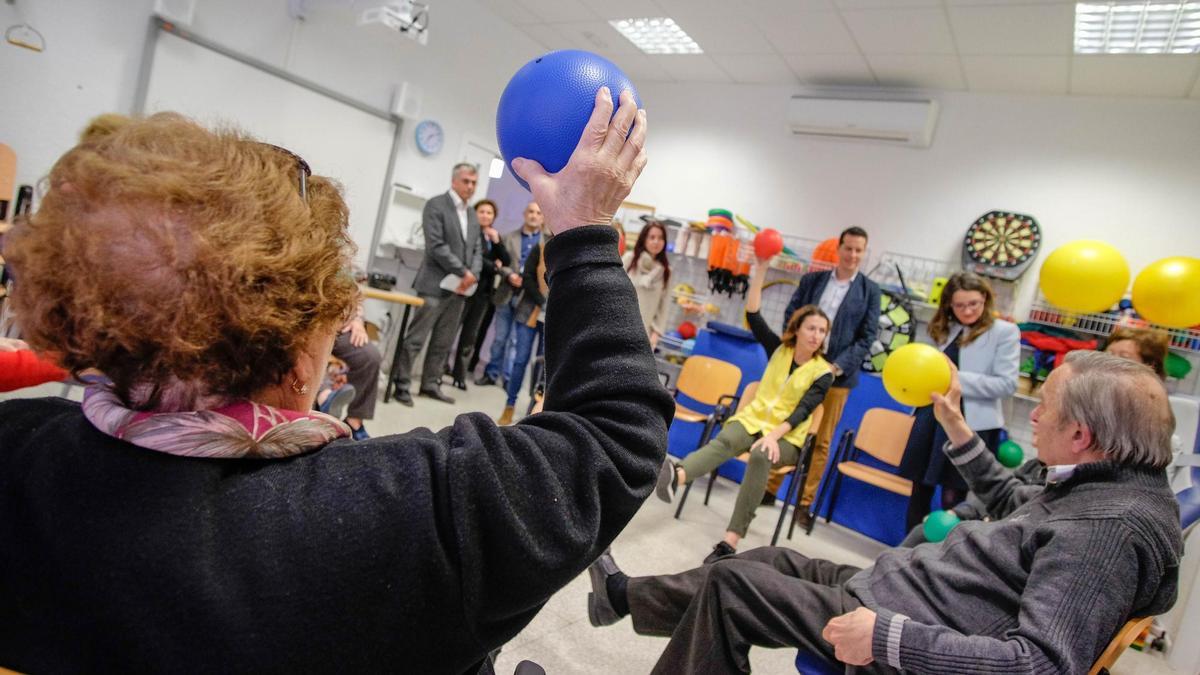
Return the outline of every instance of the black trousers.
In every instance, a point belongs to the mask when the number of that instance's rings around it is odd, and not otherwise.
[[[479,350],[486,333],[485,327],[488,326],[494,314],[495,309],[490,297],[490,293],[485,292],[482,282],[476,293],[465,301],[461,331],[458,340],[452,372],[452,377],[465,381],[467,374],[474,371],[479,359]]]
[[[750,673],[749,650],[752,645],[773,648],[794,647],[819,656],[831,663],[837,663],[832,646],[820,636],[828,620],[858,608],[863,604],[845,590],[843,584],[861,569],[806,557],[794,550],[780,547],[761,547],[680,574],[631,578],[626,589],[634,630],[640,634],[671,637],[653,673]],[[888,666],[876,663],[858,672],[892,672]]]

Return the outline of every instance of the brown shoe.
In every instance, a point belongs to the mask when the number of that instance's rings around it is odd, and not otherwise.
[[[497,420],[497,424],[500,426],[507,426],[513,424],[514,410],[514,406],[506,406],[503,411],[501,416]]]
[[[794,521],[796,526],[806,531],[810,531],[813,526],[815,520],[809,511],[810,506],[804,505],[799,505],[794,513]]]

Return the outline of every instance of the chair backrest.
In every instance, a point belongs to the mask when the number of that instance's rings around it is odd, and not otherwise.
[[[1153,617],[1129,619],[1105,649],[1089,671],[1089,675],[1096,675],[1103,670],[1110,669],[1129,646],[1153,621]]]
[[[713,406],[717,404],[721,396],[735,393],[741,378],[741,369],[734,364],[710,357],[695,355],[686,360],[676,382],[676,391],[706,405]]]
[[[899,466],[914,420],[913,416],[897,411],[884,408],[872,408],[865,413],[855,435],[855,446],[879,460],[893,466]]]
[[[739,412],[752,402],[757,392],[759,381],[755,381],[746,385],[743,390],[742,394],[737,407],[737,412]]]

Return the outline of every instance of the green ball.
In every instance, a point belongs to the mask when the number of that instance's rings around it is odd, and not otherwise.
[[[939,510],[931,513],[926,519],[923,526],[923,534],[928,542],[940,542],[944,540],[952,529],[959,524],[960,519],[953,511]]]
[[[1006,440],[1000,444],[997,450],[997,458],[1002,465],[1008,468],[1015,468],[1021,465],[1024,460],[1024,451],[1019,445],[1010,440]]]

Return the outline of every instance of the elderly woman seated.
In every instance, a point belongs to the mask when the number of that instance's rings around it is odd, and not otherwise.
[[[311,409],[335,337],[356,304],[344,202],[334,182],[315,175],[292,153],[227,131],[211,132],[172,113],[125,123],[81,142],[55,164],[41,209],[7,239],[4,254],[18,271],[14,299],[30,346],[56,353],[73,372],[95,367],[108,379],[87,389],[82,405],[60,399],[13,400],[0,406],[0,665],[24,672],[105,671],[346,671],[473,672],[490,669],[486,656],[520,631],[552,595],[602,553],[648,496],[664,453],[672,403],[658,381],[633,292],[616,253],[616,235],[607,224],[645,163],[645,120],[627,93],[612,121],[613,98],[601,89],[592,118],[569,165],[553,176],[531,161],[516,162],[560,234],[545,250],[551,282],[546,412],[501,430],[485,414],[462,414],[450,428],[354,442],[345,423]],[[613,297],[604,307],[577,299]]]

